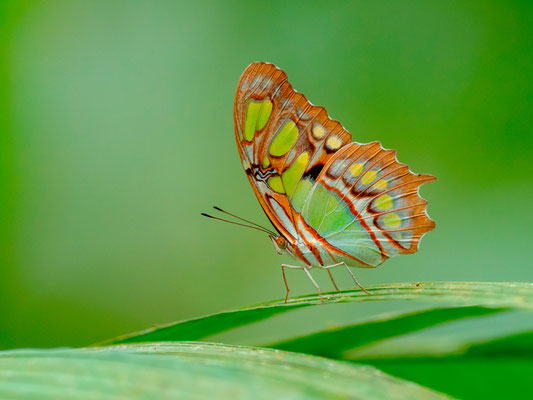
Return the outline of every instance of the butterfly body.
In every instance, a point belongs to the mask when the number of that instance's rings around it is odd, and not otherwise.
[[[352,142],[352,137],[339,122],[331,119],[324,108],[311,104],[303,94],[296,92],[288,81],[286,73],[272,64],[259,62],[251,64],[242,75],[237,88],[234,109],[235,134],[240,157],[247,176],[262,207],[280,235],[272,238],[277,250],[288,253],[299,261],[304,269],[342,264],[357,267],[377,267],[388,258],[401,254],[416,252],[421,236],[436,226],[426,213],[426,201],[418,195],[419,185],[436,179],[432,175],[412,173],[407,166],[398,162],[395,151],[384,149],[379,142],[363,144]]]

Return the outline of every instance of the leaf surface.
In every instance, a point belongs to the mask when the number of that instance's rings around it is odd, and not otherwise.
[[[533,283],[499,282],[432,282],[430,283],[405,283],[376,286],[366,288],[371,294],[366,294],[360,290],[344,291],[324,294],[325,304],[372,301],[398,301],[403,300],[426,302],[446,307],[475,306],[490,308],[533,309]],[[100,344],[125,343],[133,343],[157,341],[186,341],[197,340],[238,327],[269,318],[275,315],[303,307],[322,306],[317,294],[291,298],[286,305],[282,300],[269,302],[238,310],[218,313],[203,317],[163,325],[139,332],[126,335],[106,341]]]
[[[140,345],[122,345],[103,348],[44,350],[20,350],[0,352],[0,398],[35,399],[173,399],[177,398],[198,399],[214,398],[221,399],[385,399],[444,399],[443,395],[413,383],[389,376],[372,367],[277,350],[194,342],[190,343],[152,343]]]

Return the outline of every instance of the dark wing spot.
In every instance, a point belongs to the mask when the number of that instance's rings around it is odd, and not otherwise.
[[[314,165],[311,169],[309,169],[305,175],[305,177],[311,177],[315,181],[322,170],[324,166],[324,164],[316,164],[318,165]]]

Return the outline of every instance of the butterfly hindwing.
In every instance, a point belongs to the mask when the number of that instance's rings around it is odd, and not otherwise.
[[[426,201],[419,196],[418,189],[421,184],[434,180],[435,176],[412,173],[407,166],[397,161],[395,151],[383,149],[379,143],[359,144],[354,142],[344,147],[330,159],[320,174],[305,203],[302,216],[328,244],[350,255],[363,266],[376,266],[382,263],[385,259],[399,254],[416,252],[419,241],[423,234],[434,228],[435,224],[426,213]]]

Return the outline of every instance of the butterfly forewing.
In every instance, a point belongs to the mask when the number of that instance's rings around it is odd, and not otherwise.
[[[235,132],[240,156],[247,175],[264,210],[277,229],[285,235],[298,236],[294,228],[295,212],[291,203],[294,197],[302,198],[297,192],[300,180],[307,177],[313,181],[333,154],[343,146],[351,141],[351,135],[336,121],[330,119],[323,107],[312,105],[303,94],[296,92],[288,81],[285,73],[272,64],[264,63],[253,63],[244,71],[237,88],[234,109]]]

